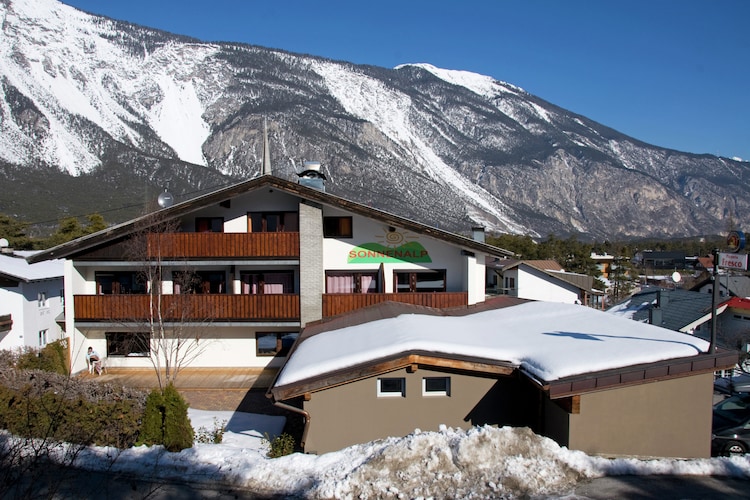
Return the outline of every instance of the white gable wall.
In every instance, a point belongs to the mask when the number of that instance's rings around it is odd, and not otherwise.
[[[40,343],[39,332],[46,330],[46,343],[60,339],[60,329],[54,320],[62,311],[62,301],[60,293],[63,288],[63,282],[61,278],[53,279],[28,282],[21,281],[17,287],[0,287],[0,303],[2,308],[0,314],[10,314],[13,323],[11,330],[5,334],[0,335],[0,349],[12,349],[26,346],[31,347],[43,347]],[[41,305],[38,300],[40,293],[45,293],[46,301]]]
[[[540,271],[528,266],[522,264],[518,268],[518,273],[516,283],[519,298],[551,302],[566,303],[575,304],[578,300],[578,289],[572,285],[560,281]]]

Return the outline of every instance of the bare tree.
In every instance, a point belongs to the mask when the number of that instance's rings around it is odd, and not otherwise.
[[[163,220],[156,211],[152,216],[141,219],[137,229],[125,244],[125,257],[136,265],[138,284],[148,297],[145,318],[149,336],[148,343],[149,357],[156,374],[160,389],[176,381],[181,370],[191,364],[206,350],[210,343],[209,335],[210,313],[205,302],[198,301],[193,293],[201,283],[195,271],[184,258],[176,256],[175,235],[180,229],[178,221]],[[133,343],[125,347],[140,350],[146,348],[144,338],[133,335],[124,341]],[[143,316],[130,319],[131,324],[143,324]],[[172,290],[167,290],[165,285],[171,272]]]

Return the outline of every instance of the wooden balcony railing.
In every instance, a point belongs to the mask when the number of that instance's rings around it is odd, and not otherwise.
[[[435,292],[433,293],[388,293],[346,294],[323,294],[323,317],[326,318],[361,308],[389,301],[400,302],[436,308],[444,308],[468,305],[468,292]]]
[[[204,294],[185,294],[181,295],[161,295],[161,315],[167,321],[218,321],[235,320],[239,321],[256,320],[279,320],[298,321],[300,317],[300,306],[299,295],[292,294],[243,295]],[[145,320],[150,317],[149,310],[150,297],[146,295],[78,295],[74,296],[75,306],[75,318],[79,321],[134,321]]]
[[[148,258],[173,258],[177,257],[186,258],[234,258],[239,257],[248,258],[299,258],[299,232],[239,233],[206,233],[154,233],[148,234]]]

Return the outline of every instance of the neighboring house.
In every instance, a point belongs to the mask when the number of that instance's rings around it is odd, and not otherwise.
[[[719,305],[721,312],[717,326],[718,331],[717,336],[727,347],[739,350],[743,359],[747,358],[747,353],[750,352],[750,299],[733,297]]]
[[[601,255],[593,252],[590,255],[590,257],[595,263],[597,267],[601,274],[602,279],[607,280],[609,279],[609,275],[612,270],[615,258],[614,256],[606,253]]]
[[[153,339],[146,324],[149,314],[148,287],[162,286],[162,305],[169,308],[165,322],[189,338],[201,338],[201,354],[189,364],[193,367],[278,367],[302,327],[311,322],[386,301],[400,301],[441,308],[481,303],[485,300],[485,258],[508,256],[510,252],[325,193],[324,177],[314,169],[301,173],[299,184],[267,174],[170,207],[45,251],[30,258],[31,263],[58,258],[65,259],[66,331],[71,338],[72,372],[85,370],[84,352],[88,345],[107,356],[109,368],[151,367]],[[128,256],[128,240],[139,232],[149,240],[141,246],[144,255],[136,260]],[[163,267],[155,284],[145,283],[138,271],[158,261]],[[180,227],[165,234],[148,230],[164,220]]]
[[[686,268],[686,256],[685,252],[679,251],[649,251],[638,252],[633,260],[647,270],[670,269],[676,270]]]
[[[442,425],[467,428],[475,425],[526,426],[568,448],[609,456],[709,457],[710,453],[714,371],[735,366],[737,353],[720,349],[707,355],[708,343],[699,338],[613,316],[590,308],[569,304],[521,300],[505,296],[472,306],[438,310],[403,304],[383,304],[306,326],[268,394],[277,404],[304,415],[303,448],[308,452],[321,453],[389,436],[401,436],[419,430],[436,430]],[[301,400],[302,409],[290,406]]]
[[[720,272],[718,277],[718,281],[720,286],[719,291],[719,296],[723,298],[733,297],[750,298],[750,277],[745,275],[732,275]],[[690,290],[708,294],[713,294],[713,277],[705,275],[704,279],[693,285]]]
[[[607,310],[607,313],[697,336],[710,341],[713,315],[711,294],[679,289],[670,290],[650,288],[638,293]],[[725,348],[739,351],[741,361],[745,360],[750,349],[750,300],[735,297],[716,304],[717,345]]]
[[[702,293],[679,289],[664,289],[651,287],[636,293],[608,309],[607,313],[681,332],[692,334],[702,329],[710,328],[710,323],[712,312],[712,296]]]
[[[47,343],[60,339],[60,328],[56,321],[63,311],[63,275],[64,263],[60,260],[53,260],[31,264],[25,258],[37,253],[28,251],[13,251],[5,246],[0,253],[0,349],[14,349],[24,347],[44,347]]]
[[[523,260],[490,258],[487,262],[488,282],[488,291],[517,298],[546,301],[551,302],[576,303],[586,305],[597,305],[594,299],[602,293],[593,288],[593,277],[587,275],[567,272],[556,262],[552,260]]]

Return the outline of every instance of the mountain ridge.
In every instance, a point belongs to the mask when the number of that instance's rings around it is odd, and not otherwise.
[[[0,212],[42,220],[57,216],[106,211],[131,200],[129,210],[111,215],[114,223],[137,214],[166,187],[179,199],[259,175],[262,156],[262,122],[268,120],[274,174],[292,180],[304,160],[321,160],[328,180],[326,189],[331,193],[456,232],[466,232],[475,224],[492,231],[541,236],[549,234],[606,238],[667,237],[722,233],[731,223],[746,220],[750,207],[744,196],[750,186],[750,164],[710,155],[695,155],[649,145],[492,77],[420,64],[406,64],[387,69],[237,43],[206,42],[84,13],[54,0],[3,0],[0,4],[2,51],[0,58],[0,166],[15,187],[0,194]],[[57,182],[40,187],[45,170]]]

